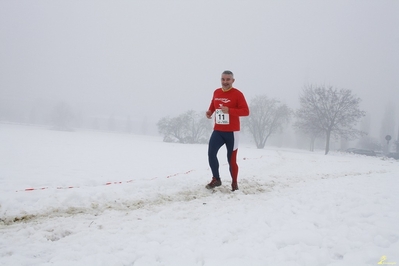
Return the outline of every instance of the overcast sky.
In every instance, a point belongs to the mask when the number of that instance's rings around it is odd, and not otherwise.
[[[257,95],[262,94],[277,98],[293,107],[298,107],[298,96],[305,84],[324,84],[353,90],[355,94],[363,99],[362,107],[367,110],[383,110],[389,100],[399,102],[399,0],[353,0],[316,1],[218,0],[193,1],[187,0],[85,1],[25,1],[1,0],[0,8],[0,98],[9,100],[18,99],[32,100],[36,99],[61,100],[118,115],[136,115],[163,116],[167,114],[175,115],[188,110],[205,111],[208,107],[213,90],[220,85],[220,73],[227,69],[234,71],[236,80],[235,86],[244,92],[248,101]]]

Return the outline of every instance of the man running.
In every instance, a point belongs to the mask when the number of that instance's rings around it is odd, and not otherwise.
[[[208,110],[206,114],[207,119],[212,119],[212,114],[215,113],[214,124],[214,130],[209,140],[208,155],[209,164],[213,175],[212,180],[209,184],[207,184],[205,188],[212,189],[222,184],[219,174],[219,163],[217,158],[217,154],[222,145],[226,145],[229,168],[232,179],[232,191],[238,190],[237,177],[238,179],[238,167],[236,159],[237,157],[238,145],[240,126],[240,116],[249,116],[249,109],[245,98],[242,92],[232,86],[235,80],[232,72],[226,69],[221,76],[221,83],[222,87],[215,90]]]

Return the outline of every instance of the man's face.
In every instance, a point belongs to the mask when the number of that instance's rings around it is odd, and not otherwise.
[[[231,88],[233,83],[234,83],[235,80],[232,75],[228,74],[222,74],[221,80],[222,88],[225,90],[227,90]]]

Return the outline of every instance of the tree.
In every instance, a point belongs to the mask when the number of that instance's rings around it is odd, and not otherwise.
[[[184,128],[182,119],[179,117],[169,118],[171,117],[164,117],[160,119],[160,120],[157,124],[158,129],[159,133],[160,133],[164,135],[164,141],[167,142],[173,142],[176,138],[178,142],[183,143],[184,141]]]
[[[53,125],[55,130],[70,131],[72,130],[72,124],[74,117],[71,107],[66,103],[64,102],[59,102],[59,103],[55,105],[54,110],[53,108],[52,119]]]
[[[364,134],[363,132],[354,128],[354,127],[365,114],[365,112],[359,109],[360,98],[355,97],[349,89],[338,89],[331,87],[320,86],[318,87],[310,85],[304,88],[300,98],[300,108],[297,110],[296,115],[297,120],[295,126],[305,132],[315,132],[319,131],[324,133],[326,139],[325,154],[328,154],[329,150],[331,136],[340,136],[349,139],[355,138]]]
[[[191,110],[176,117],[165,117],[161,118],[157,124],[158,129],[159,133],[164,134],[164,142],[173,142],[175,141],[181,143],[203,143],[205,139],[206,134],[211,131],[211,125],[207,119],[194,111]]]
[[[92,129],[97,130],[99,130],[100,126],[99,128],[99,122],[97,117],[96,116],[93,120],[92,127]]]
[[[185,132],[185,143],[203,143],[207,141],[205,137],[205,136],[211,129],[211,124],[207,118],[202,114],[196,113],[195,111],[191,110],[189,111],[188,111],[182,115],[182,120],[186,122],[184,122]]]
[[[318,126],[318,118],[310,113],[301,113],[303,119],[298,119],[298,111],[294,114],[297,118],[297,119],[293,126],[298,131],[308,136],[310,140],[309,145],[309,150],[314,152],[315,140],[323,136],[324,132],[324,130]]]
[[[34,106],[32,107],[31,107],[29,115],[29,123],[32,124],[36,124],[37,122],[37,108],[38,107]]]
[[[278,100],[274,99],[269,99],[266,95],[262,95],[254,98],[250,101],[249,107],[251,115],[243,120],[243,124],[245,128],[247,128],[252,135],[254,139],[256,145],[258,149],[263,149],[265,145],[268,138],[273,134],[277,132],[282,130],[283,124],[288,122],[292,113],[291,109],[286,106],[285,104],[281,104]]]
[[[116,120],[114,114],[111,114],[108,119],[108,130],[111,131],[116,131]]]
[[[130,115],[128,115],[126,121],[125,132],[128,133],[132,133],[133,131],[133,123]]]

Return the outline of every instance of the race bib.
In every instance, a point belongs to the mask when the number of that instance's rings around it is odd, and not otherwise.
[[[223,113],[221,109],[216,109],[215,112],[215,123],[218,124],[229,124],[229,114],[227,114]]]

